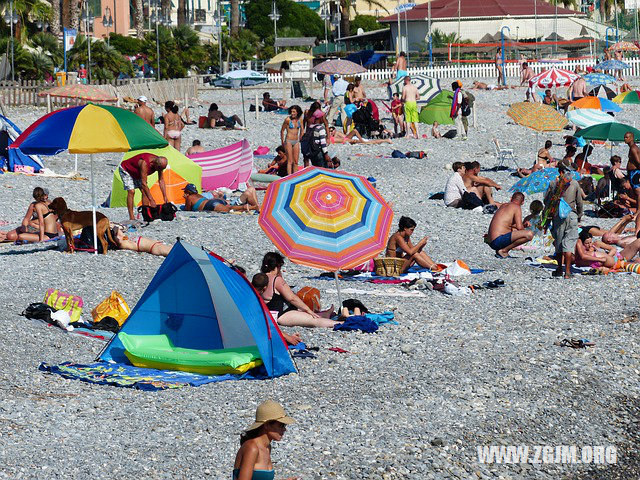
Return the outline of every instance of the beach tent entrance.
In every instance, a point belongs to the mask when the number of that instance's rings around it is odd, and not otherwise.
[[[225,187],[235,191],[239,184],[248,182],[252,172],[254,159],[252,150],[248,141],[245,139],[233,144],[218,149],[191,155],[189,157],[192,161],[198,164],[202,169],[202,188],[205,190],[214,190],[218,188]]]
[[[166,335],[175,347],[198,350],[236,349],[246,347],[257,347],[267,375],[271,377],[293,373],[295,369],[280,331],[265,305],[246,278],[226,265],[220,258],[192,245],[178,241],[172,249],[120,330],[129,335]],[[120,339],[116,335],[99,356],[99,360],[130,364]]]
[[[28,155],[22,152],[19,148],[9,149],[8,147],[22,132],[19,127],[9,120],[7,117],[0,115],[0,165],[4,164],[9,171],[15,171],[17,166],[31,167],[36,174],[45,166],[38,155]]]
[[[147,149],[128,152],[124,154],[123,161],[128,159],[138,154],[147,152],[155,155],[167,157],[168,166],[163,173],[168,200],[175,204],[184,204],[183,189],[188,183],[194,183],[201,192],[202,168],[171,146],[158,149]],[[111,207],[125,207],[127,195],[120,177],[119,170],[117,167],[113,175],[112,188],[109,205]],[[156,172],[147,178],[154,201],[160,205],[164,202],[157,180],[158,176]],[[141,204],[141,193],[137,188],[134,199],[136,205]]]

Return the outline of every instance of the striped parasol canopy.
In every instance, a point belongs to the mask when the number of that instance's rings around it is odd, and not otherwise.
[[[553,67],[540,73],[529,80],[529,86],[532,87],[546,88],[564,86],[570,86],[575,80],[579,78],[579,75],[564,69]]]
[[[315,66],[313,70],[319,73],[332,75],[336,74],[345,75],[353,75],[367,71],[367,69],[360,65],[350,61],[339,59],[325,61]]]
[[[506,113],[509,117],[513,119],[517,124],[525,126],[538,132],[553,131],[561,131],[568,123],[568,119],[561,114],[552,107],[548,105],[532,102],[520,102],[512,104]]]
[[[583,77],[586,82],[588,86],[593,87],[610,83],[614,83],[616,80],[613,76],[602,73],[590,73],[583,76]]]
[[[428,102],[431,100],[442,91],[439,79],[434,78],[423,75],[411,75],[411,83],[417,88],[420,95],[420,102]],[[392,92],[401,94],[404,83],[404,76],[392,82],[391,86]]]
[[[570,107],[576,109],[593,109],[600,110],[604,112],[609,112],[616,113],[621,111],[622,109],[619,105],[606,98],[599,97],[595,96],[587,96],[575,101],[570,104]]]
[[[625,92],[619,94],[613,98],[613,101],[620,104],[640,104],[640,91],[635,90],[631,91]]]
[[[385,247],[389,235],[393,213],[391,208],[367,179],[361,176],[340,171],[312,167],[308,167],[270,184],[265,196],[258,223],[277,248],[293,262],[328,271],[352,268],[378,255]]]
[[[627,69],[632,67],[628,64],[618,60],[606,60],[596,65],[594,68],[598,70],[622,70]]]
[[[633,43],[626,41],[619,41],[614,44],[608,48],[608,50],[613,51],[636,51],[636,52],[640,50],[640,48]]]
[[[603,123],[608,123],[614,120],[612,116],[600,110],[588,109],[573,109],[566,114],[569,121],[580,128],[584,128]]]
[[[52,97],[75,98],[87,101],[98,102],[116,102],[118,98],[97,87],[83,84],[66,84],[68,85],[58,86],[41,92],[37,95],[44,98],[48,95]]]
[[[609,100],[613,100],[616,96],[616,93],[610,88],[604,85],[599,85],[592,89],[588,94],[589,96],[593,96],[605,98]]]

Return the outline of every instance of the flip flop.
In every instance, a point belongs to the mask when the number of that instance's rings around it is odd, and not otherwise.
[[[509,255],[505,256],[501,256],[500,254],[496,253],[495,252],[495,257],[502,260],[503,259],[516,258]]]

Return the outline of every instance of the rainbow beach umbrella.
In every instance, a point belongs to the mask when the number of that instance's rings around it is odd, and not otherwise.
[[[609,112],[616,113],[621,111],[622,109],[620,106],[612,101],[605,98],[594,96],[587,96],[575,101],[570,104],[570,107],[574,109],[591,109],[600,110],[604,112]]]
[[[54,111],[40,118],[25,130],[8,148],[19,148],[23,152],[29,154],[55,155],[65,150],[78,154],[90,154],[91,168],[91,187],[93,216],[94,248],[97,252],[95,189],[93,169],[93,153],[126,152],[133,150],[165,147],[169,143],[152,126],[130,111],[118,107],[90,104],[67,108]]]
[[[337,271],[354,267],[378,255],[385,247],[390,231],[393,213],[391,208],[368,180],[361,176],[340,171],[321,168],[308,167],[270,184],[266,192],[258,222],[266,234],[278,249],[293,262],[315,268],[334,272],[337,286]]]

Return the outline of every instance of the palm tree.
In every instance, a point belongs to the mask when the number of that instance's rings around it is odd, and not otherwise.
[[[341,36],[345,37],[350,35],[350,17],[351,9],[356,10],[356,0],[340,0],[341,26]],[[365,0],[365,2],[369,8],[376,7],[388,13],[389,13],[387,9],[381,1],[382,0]]]
[[[78,29],[79,25],[79,21],[80,13],[81,2],[77,0],[69,0],[69,26],[74,29]]]
[[[231,14],[230,23],[230,32],[232,36],[237,36],[239,28],[239,21],[240,17],[239,6],[239,0],[230,0],[230,10]]]
[[[144,21],[143,14],[143,0],[134,0],[134,27],[136,31],[136,35],[138,39],[144,39],[144,30],[143,25]]]
[[[178,0],[177,15],[177,25],[180,26],[185,25],[187,24],[186,9],[186,0]]]
[[[50,29],[52,34],[56,36],[60,35],[62,31],[61,26],[61,19],[60,2],[56,0],[51,1],[52,13]]]

